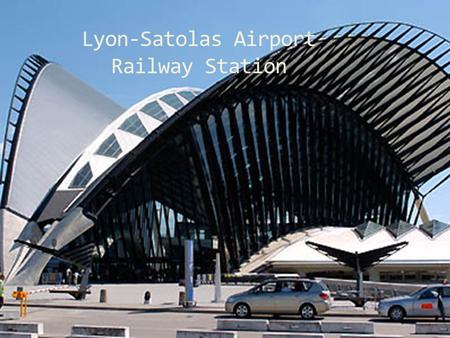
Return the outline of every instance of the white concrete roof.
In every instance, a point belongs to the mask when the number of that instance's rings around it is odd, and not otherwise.
[[[13,168],[7,206],[27,218],[31,217],[36,208],[64,170],[73,162],[74,158],[87,147],[104,128],[122,113],[124,109],[106,97],[65,71],[58,65],[49,62],[42,70],[37,78],[25,110],[16,149],[16,156],[12,164]]]
[[[327,265],[334,261],[305,244],[306,241],[311,241],[317,243],[352,252],[357,251],[361,253],[392,244],[407,241],[408,245],[388,258],[381,264],[421,264],[450,264],[450,252],[449,248],[450,238],[450,227],[432,239],[417,227],[397,238],[384,228],[368,237],[361,239],[354,230],[354,228],[324,227],[324,228],[305,231],[305,236],[287,247],[275,253],[267,259],[267,263],[278,264],[318,265],[325,264]]]
[[[197,88],[184,87],[182,88],[173,88],[165,90],[149,96],[131,107],[122,114],[105,128],[99,135],[84,151],[58,188],[58,190],[72,189],[71,184],[80,169],[89,163],[92,173],[92,178],[81,188],[85,188],[113,164],[126,154],[137,146],[144,138],[127,131],[119,129],[122,124],[130,117],[136,114],[148,134],[149,134],[163,122],[148,114],[144,113],[143,109],[150,103],[154,102],[158,103],[165,115],[164,119],[169,117],[175,113],[179,108],[173,107],[161,100],[168,95],[174,94],[179,99],[182,107],[190,101],[179,93],[182,92],[190,92],[194,98],[201,90]],[[106,139],[113,135],[121,149],[121,153],[114,157],[110,156],[106,156],[98,154],[98,149]]]

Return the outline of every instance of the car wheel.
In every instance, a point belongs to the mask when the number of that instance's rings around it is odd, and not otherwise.
[[[405,316],[405,310],[400,306],[393,306],[389,311],[389,316],[392,321],[394,321],[399,322],[403,320]]]
[[[250,316],[250,308],[247,304],[243,303],[240,303],[236,305],[234,309],[234,314],[239,318],[246,318]]]
[[[302,319],[307,319],[305,320],[313,319],[315,315],[315,309],[313,305],[309,304],[305,304],[301,306],[300,311],[300,315]]]

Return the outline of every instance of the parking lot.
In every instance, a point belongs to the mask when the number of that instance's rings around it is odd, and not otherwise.
[[[224,312],[224,302],[213,303],[214,289],[213,285],[203,285],[195,289],[195,298],[197,302],[197,306],[191,309],[184,309],[178,305],[178,293],[184,289],[176,284],[136,284],[104,285],[93,285],[91,293],[85,301],[77,301],[65,294],[50,294],[45,292],[32,294],[29,301],[28,316],[21,321],[28,322],[42,322],[44,326],[44,337],[65,337],[69,335],[71,327],[76,324],[91,325],[126,326],[130,328],[130,336],[135,338],[160,337],[175,337],[177,330],[187,329],[196,330],[215,330],[219,320],[238,320],[233,316]],[[409,319],[401,323],[394,323],[384,318],[378,317],[374,308],[374,304],[369,304],[364,308],[354,307],[352,303],[347,301],[335,301],[331,310],[324,315],[314,319],[323,323],[348,323],[352,322],[373,324],[373,330],[375,335],[395,335],[408,336],[415,332],[415,323],[435,323],[434,319],[415,318]],[[279,317],[259,315],[251,317],[259,320],[303,322],[297,316],[283,316]],[[7,305],[3,309],[9,312],[13,311],[18,312],[18,302],[12,299],[11,295],[13,288],[7,287]],[[247,289],[251,286],[229,286],[223,286],[223,299],[232,294]],[[240,331],[237,337],[262,337],[263,332]],[[107,289],[108,299],[106,303],[99,303],[99,294],[101,289]],[[148,289],[152,294],[151,304],[144,304],[143,295]],[[339,334],[328,334],[324,337],[339,337]]]
[[[177,329],[215,329],[218,319],[235,318],[232,316],[221,314],[193,312],[189,313],[170,312],[166,311],[156,312],[149,312],[144,310],[134,311],[102,310],[68,309],[34,308],[30,308],[30,312],[25,321],[30,322],[44,322],[45,337],[59,338],[65,337],[69,334],[71,326],[75,324],[100,325],[125,326],[130,327],[130,336],[137,338],[159,337],[164,338],[175,338]],[[394,323],[375,317],[369,317],[357,314],[353,316],[345,315],[339,316],[325,316],[319,319],[326,322],[345,321],[374,322],[375,334],[409,335],[413,333],[415,320],[409,320],[402,324]],[[238,337],[262,337],[262,332],[239,332]],[[294,317],[280,317],[281,320],[299,319]],[[257,318],[265,319],[274,317],[258,316]],[[339,337],[330,333],[329,337]]]

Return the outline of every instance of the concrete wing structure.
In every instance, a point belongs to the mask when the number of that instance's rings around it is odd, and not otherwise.
[[[25,61],[19,74],[11,103],[4,142],[1,175],[1,182],[3,189],[0,210],[1,247],[0,252],[0,263],[2,271],[8,270],[14,258],[10,251],[14,239],[18,237],[35,210],[45,196],[59,180],[62,174],[102,129],[125,110],[114,102],[74,77],[56,64],[50,62],[39,56],[33,55]]]
[[[101,131],[92,143],[88,145],[70,168],[64,173],[64,177],[50,194],[40,204],[33,215],[32,220],[39,223],[52,221],[59,219],[76,198],[81,195],[89,185],[95,181],[116,162],[131,151],[145,138],[171,116],[196,96],[201,90],[197,88],[183,87],[167,89],[151,95],[135,104],[124,112]]]
[[[23,240],[30,240],[42,246],[46,246],[55,249],[61,249],[68,243],[79,236],[94,224],[89,218],[84,217],[78,208],[71,218],[70,229],[60,225],[59,221],[64,213],[83,192],[116,162],[129,153],[146,137],[154,131],[162,122],[166,120],[198,94],[200,89],[184,87],[165,90],[149,96],[134,105],[125,111],[101,130],[96,137],[81,153],[62,175],[60,179],[39,203],[29,221],[26,228],[41,229],[45,226],[46,234],[26,232],[18,237]],[[22,246],[16,254],[14,263],[9,271],[8,276],[14,283],[36,283],[40,273],[33,273],[34,270],[42,271],[51,256]]]

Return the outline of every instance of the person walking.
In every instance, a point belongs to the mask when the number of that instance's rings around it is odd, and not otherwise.
[[[446,317],[444,304],[443,301],[441,292],[439,292],[438,295],[437,299],[438,303],[438,308],[443,321],[446,321]]]
[[[0,310],[3,307],[4,303],[4,293],[5,281],[5,277],[2,272],[1,274],[0,272]]]
[[[66,283],[67,285],[71,285],[72,283],[72,271],[69,266],[69,268],[67,268],[66,273]]]
[[[434,291],[431,291],[434,297],[437,301],[437,305],[439,312],[440,315],[443,321],[446,321],[446,317],[444,305],[442,297],[442,290],[437,291],[433,290]],[[435,318],[436,322],[439,318],[436,314]]]
[[[79,279],[80,275],[79,272],[76,271],[73,275],[74,284],[77,285],[79,284]]]

